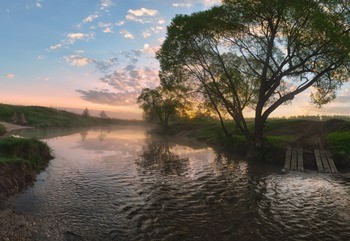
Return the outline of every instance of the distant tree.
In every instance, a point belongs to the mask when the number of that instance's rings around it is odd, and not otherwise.
[[[100,118],[107,119],[108,117],[105,111],[101,111],[99,115]]]
[[[264,126],[269,115],[283,104],[289,103],[295,96],[312,87],[312,100],[316,105],[320,106],[334,99],[336,91],[349,77],[350,55],[350,9],[345,0],[224,0],[222,6],[213,7],[209,10],[188,15],[176,15],[168,29],[167,36],[157,56],[160,62],[162,82],[162,86],[186,86],[185,90],[196,91],[204,96],[214,109],[218,111],[224,110],[223,114],[231,116],[254,150],[263,148]],[[249,129],[243,112],[247,107],[255,110],[254,129]]]
[[[169,92],[159,87],[155,89],[144,88],[142,92],[138,98],[138,102],[143,110],[143,118],[146,120],[154,123],[161,127],[164,131],[168,129],[170,119],[176,114],[177,110],[181,105],[181,104],[177,98]]]
[[[90,116],[90,113],[88,109],[89,108],[85,108],[84,112],[83,110],[82,116],[86,118]]]

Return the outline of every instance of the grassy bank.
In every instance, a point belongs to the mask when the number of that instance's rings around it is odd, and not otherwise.
[[[17,192],[32,184],[34,181],[38,172],[46,167],[50,159],[52,159],[50,148],[44,143],[36,139],[32,139],[8,137],[0,139],[0,199]]]
[[[5,127],[1,124],[0,125],[0,136],[4,134],[6,131]]]
[[[279,162],[283,163],[286,146],[299,146],[311,151],[321,148],[330,149],[336,164],[341,167],[350,167],[350,123],[349,119],[340,120],[338,119],[329,119],[322,121],[316,118],[292,118],[290,119],[269,119],[265,126],[266,154],[268,161],[275,162]],[[239,131],[232,122],[226,122],[229,132],[233,134],[229,139],[225,137],[219,121],[211,119],[193,119],[191,120],[181,120],[173,123],[170,127],[169,133],[175,135],[184,135],[195,138],[199,140],[215,146],[220,147],[232,152],[237,152],[242,154],[246,154],[248,145],[245,140],[244,136]],[[253,121],[249,121],[247,126],[252,130],[254,126]]]
[[[327,146],[331,151],[332,155],[336,162],[337,166],[343,167],[350,168],[350,121],[346,121],[334,119],[325,122],[323,126],[325,142]]]
[[[85,117],[81,115],[62,110],[52,108],[36,106],[17,106],[4,104],[0,104],[0,120],[7,122],[13,122],[12,119],[15,113],[24,115],[27,122],[26,126],[27,125],[35,127],[79,127],[99,125],[117,124],[132,123],[139,123],[139,121],[132,121],[104,118],[90,117],[92,116]]]

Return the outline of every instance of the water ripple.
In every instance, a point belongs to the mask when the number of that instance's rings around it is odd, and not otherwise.
[[[298,173],[282,174],[273,168],[239,159],[230,158],[198,143],[189,145],[182,140],[166,140],[158,138],[146,137],[142,128],[109,130],[101,139],[102,130],[90,130],[83,139],[79,133],[47,140],[54,150],[56,158],[44,173],[40,175],[35,186],[16,199],[17,210],[35,213],[44,230],[48,227],[44,224],[51,223],[49,228],[59,230],[61,236],[56,240],[347,240],[350,236],[350,183],[342,178],[314,173]]]

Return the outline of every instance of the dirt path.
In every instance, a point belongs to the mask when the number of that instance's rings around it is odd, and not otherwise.
[[[6,132],[10,132],[14,130],[23,129],[30,129],[34,127],[27,126],[23,126],[10,123],[6,122],[1,122],[0,120],[0,124],[1,124],[5,127],[6,131]]]

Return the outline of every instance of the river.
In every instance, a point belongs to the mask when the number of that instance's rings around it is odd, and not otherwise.
[[[41,230],[36,240],[350,240],[350,181],[344,178],[310,171],[284,173],[280,171],[282,167],[250,162],[239,156],[228,156],[198,142],[184,138],[164,138],[148,135],[142,126],[120,126],[111,128],[100,128],[76,130],[22,130],[17,133],[24,136],[35,136],[47,142],[52,148],[55,157],[45,171],[40,173],[34,186],[14,198],[12,205],[18,211],[36,216]],[[57,233],[56,237],[49,234]]]

